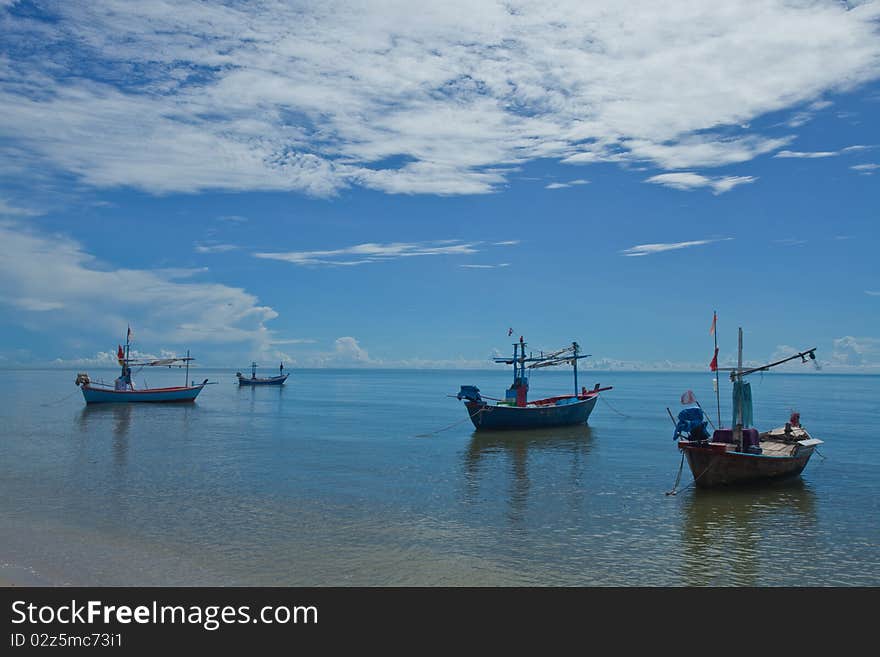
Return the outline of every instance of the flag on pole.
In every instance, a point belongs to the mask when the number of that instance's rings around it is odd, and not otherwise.
[[[130,327],[131,326],[128,326],[127,335],[127,341],[130,342],[133,337],[133,333]]]
[[[687,405],[696,403],[696,399],[693,392],[691,390],[687,390],[686,392],[681,395],[681,405]]]
[[[716,346],[714,353],[714,354],[709,366],[710,370],[714,372],[718,370],[718,366],[717,359],[719,349]]]
[[[124,351],[122,346],[118,345],[117,355],[117,359],[120,366],[124,365]]]
[[[709,333],[711,335],[715,333],[717,319],[717,315],[714,311],[713,314],[713,318]]]
[[[508,337],[512,335],[513,333],[513,329],[511,328],[509,328],[508,333]]]

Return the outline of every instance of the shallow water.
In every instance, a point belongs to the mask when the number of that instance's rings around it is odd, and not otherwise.
[[[500,396],[509,380],[507,371],[295,370],[284,388],[237,388],[232,372],[201,369],[190,378],[220,380],[191,405],[86,405],[73,385],[74,371],[6,371],[6,402],[0,410],[0,579],[50,584],[115,585],[880,585],[879,447],[872,428],[879,414],[880,377],[776,374],[752,377],[758,428],[782,425],[795,408],[811,434],[826,441],[797,480],[731,491],[697,491],[686,465],[679,495],[667,497],[680,463],[666,406],[676,413],[680,394],[690,387],[707,409],[714,408],[711,378],[706,374],[581,372],[581,384],[613,385],[584,427],[532,432],[475,434],[461,403],[446,396],[465,383],[478,384],[485,395]],[[571,375],[543,371],[532,380],[532,397],[568,392]],[[150,375],[150,386],[182,383],[182,373],[165,371]],[[722,381],[722,418],[729,422],[729,386]]]

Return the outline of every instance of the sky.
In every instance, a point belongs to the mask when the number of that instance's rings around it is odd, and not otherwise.
[[[880,178],[880,3],[827,1],[625,2],[336,2],[77,1],[0,0],[0,367],[111,365],[130,325],[136,354],[166,355],[191,349],[200,364],[241,369],[252,361],[291,367],[486,367],[521,334],[534,351],[556,349],[577,340],[595,369],[706,370],[714,348],[709,328],[716,309],[721,364],[735,359],[737,327],[743,327],[746,362],[759,363],[814,346],[823,372],[880,373],[880,269],[877,265]]]

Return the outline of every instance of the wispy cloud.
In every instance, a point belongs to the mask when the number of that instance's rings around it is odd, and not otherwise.
[[[785,239],[774,240],[774,243],[784,246],[802,246],[807,244],[807,240],[802,239],[798,238],[783,238]]]
[[[726,176],[710,177],[691,172],[675,172],[656,175],[649,178],[644,182],[663,185],[675,189],[687,191],[705,187],[709,188],[717,195],[729,191],[739,185],[754,182],[758,178],[750,176]]]
[[[0,217],[23,217],[38,216],[44,213],[33,209],[19,207],[9,203],[4,199],[0,197]]]
[[[584,179],[577,179],[572,181],[564,182],[554,182],[549,184],[544,187],[547,189],[558,189],[565,188],[582,185],[589,184],[589,181]]]
[[[735,138],[721,138],[711,135],[695,135],[683,137],[676,142],[658,143],[646,140],[631,140],[625,143],[633,158],[651,161],[666,169],[683,169],[695,167],[711,167],[741,163],[777,149],[791,141],[791,137],[777,138],[765,138],[751,135]]]
[[[849,168],[863,175],[872,175],[875,170],[880,169],[880,164],[872,163],[863,163],[865,164],[854,165]]]
[[[0,101],[2,161],[24,181],[33,171],[55,171],[100,187],[130,186],[156,193],[212,189],[291,190],[326,197],[354,184],[390,193],[475,194],[499,190],[522,163],[546,158],[575,163],[648,161],[667,170],[738,164],[784,146],[792,137],[765,135],[748,126],[752,118],[814,101],[824,93],[845,91],[876,77],[880,43],[876,34],[877,4],[765,2],[757,13],[752,2],[732,0],[723,9],[686,0],[600,4],[576,1],[499,3],[398,4],[391,13],[385,1],[302,3],[212,3],[178,0],[169,12],[163,3],[120,3],[113,0],[68,0],[40,4],[50,20],[4,9]]]
[[[880,291],[873,291],[865,290],[865,294],[869,295],[870,296],[880,296]]]
[[[407,243],[400,242],[384,244],[374,243],[365,243],[343,248],[326,250],[279,252],[262,252],[252,254],[257,258],[283,261],[302,266],[351,266],[386,261],[393,259],[415,257],[449,255],[471,255],[479,252],[476,246],[480,243],[466,243],[455,240],[445,240],[443,241]]]
[[[493,245],[496,246],[512,246],[520,244],[520,240],[506,240],[504,241],[494,242]]]
[[[637,245],[621,251],[624,256],[635,257],[645,256],[668,251],[700,246],[717,242],[731,240],[734,238],[728,237],[720,238],[690,241],[674,243],[658,243]]]
[[[794,114],[786,123],[787,126],[793,128],[799,127],[807,123],[813,118],[814,114],[833,105],[832,101],[826,101],[822,100],[813,102],[805,109]]]
[[[781,150],[772,157],[777,158],[793,158],[812,159],[834,157],[844,154],[866,150],[871,147],[864,145],[855,145],[832,151],[801,151]]]
[[[239,249],[238,245],[228,244],[202,244],[196,243],[194,246],[194,250],[198,253],[206,254],[223,253]]]
[[[501,263],[497,264],[463,264],[459,266],[463,268],[478,269],[489,269],[509,267],[510,263]]]

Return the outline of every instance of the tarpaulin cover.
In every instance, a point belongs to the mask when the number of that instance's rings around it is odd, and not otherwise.
[[[749,382],[735,381],[733,387],[733,420],[732,425],[735,426],[740,423],[745,427],[749,427],[753,425],[753,419],[752,396]],[[742,421],[738,423],[738,414],[740,406],[740,400],[742,403]]]

